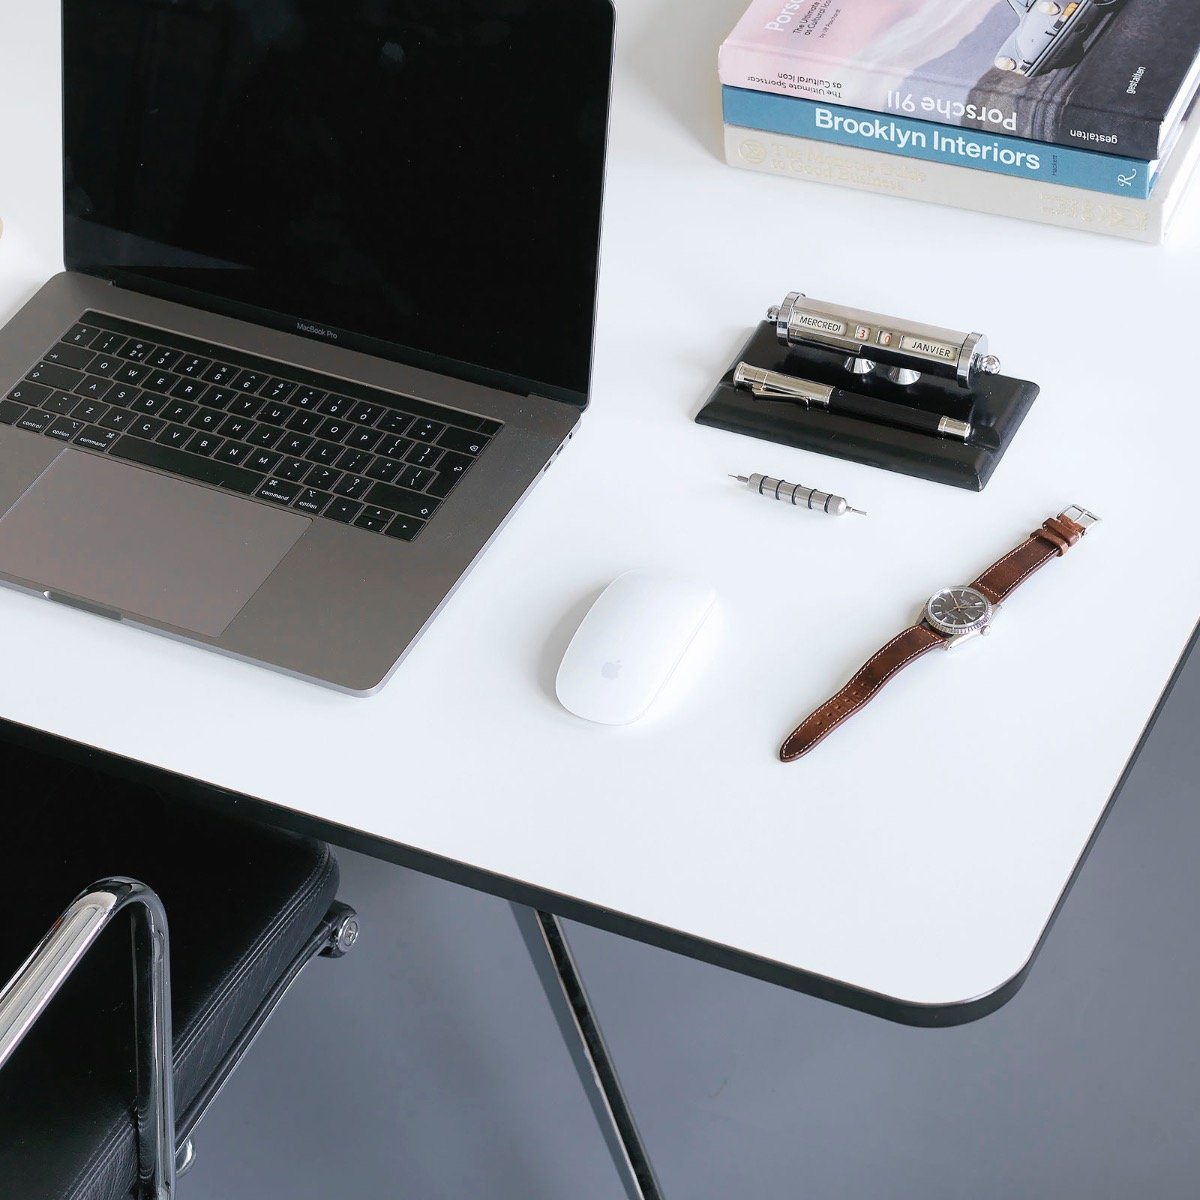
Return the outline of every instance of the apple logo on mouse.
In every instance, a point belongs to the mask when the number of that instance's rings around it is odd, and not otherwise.
[[[613,661],[608,661],[603,665],[601,673],[604,678],[608,680],[615,680],[619,678],[623,665],[620,659]]]

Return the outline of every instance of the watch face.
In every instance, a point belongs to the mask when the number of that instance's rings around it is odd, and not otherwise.
[[[926,618],[939,631],[952,635],[976,631],[983,628],[990,621],[994,606],[980,592],[968,587],[957,587],[943,590],[932,597],[926,606]]]

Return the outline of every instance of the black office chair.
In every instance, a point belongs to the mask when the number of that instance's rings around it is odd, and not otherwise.
[[[0,862],[5,898],[0,912],[0,1196],[32,1200],[173,1200],[176,1174],[191,1165],[193,1129],[286,990],[313,956],[341,956],[358,938],[355,912],[335,900],[339,868],[329,847],[20,748],[0,742]]]

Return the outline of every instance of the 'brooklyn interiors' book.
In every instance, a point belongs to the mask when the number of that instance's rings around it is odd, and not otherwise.
[[[1159,159],[1195,93],[1200,76],[1200,2],[1196,0],[754,0],[720,51],[720,79],[727,86],[772,92],[1068,146],[1082,146],[1145,161]]]
[[[743,169],[925,201],[990,214],[1020,218],[1058,227],[1081,229],[1139,242],[1161,243],[1180,208],[1200,159],[1200,121],[1189,118],[1150,200],[1121,199],[1078,189],[1001,176],[990,176],[969,168],[913,160],[873,151],[725,125],[726,162]],[[770,202],[779,212],[777,198]]]
[[[879,114],[809,100],[723,86],[724,118],[728,124],[967,167],[989,172],[1142,199],[1151,195],[1160,164],[1071,147],[1062,147],[976,130],[967,130],[899,116]]]

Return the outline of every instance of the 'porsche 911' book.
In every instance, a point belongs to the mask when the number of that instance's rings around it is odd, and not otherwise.
[[[720,80],[726,86],[780,94],[1066,146],[1075,146],[1147,161],[1160,158],[1196,92],[1200,74],[1200,2],[1196,0],[754,0],[720,51]]]

